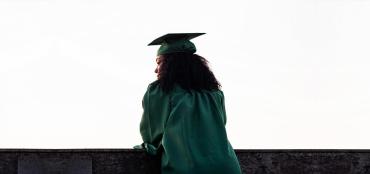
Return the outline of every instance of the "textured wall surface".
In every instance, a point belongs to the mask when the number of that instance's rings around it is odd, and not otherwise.
[[[0,149],[0,174],[33,174],[37,170],[50,174],[85,174],[89,173],[96,174],[152,174],[159,173],[160,159],[157,157],[150,156],[141,150],[127,149]],[[250,174],[346,174],[370,174],[370,150],[295,150],[235,150],[244,174]]]

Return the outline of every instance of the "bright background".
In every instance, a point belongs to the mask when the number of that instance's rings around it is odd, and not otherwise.
[[[226,106],[228,117],[227,129],[229,138],[234,148],[257,149],[274,148],[370,148],[370,114],[370,0],[272,0],[208,1],[190,0],[186,1],[166,0],[147,1],[97,0],[87,1],[65,0],[61,1],[33,0],[0,0],[0,148],[128,148],[141,143],[139,124],[142,112],[141,100],[148,84],[155,80],[155,58],[157,47],[146,46],[150,41],[164,34],[174,32],[206,32],[207,34],[193,40],[198,48],[198,54],[210,60],[210,66],[221,83],[226,97]]]

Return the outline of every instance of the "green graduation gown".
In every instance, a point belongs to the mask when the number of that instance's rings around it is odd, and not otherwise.
[[[241,170],[237,158],[233,149],[228,140],[225,128],[226,121],[226,117],[223,92],[218,90],[214,91],[210,91],[204,90],[200,92],[194,91],[185,91],[176,84],[172,91],[168,93],[163,92],[159,85],[157,80],[149,85],[142,102],[144,109],[140,125],[140,132],[144,143],[142,144],[148,153],[161,155],[161,170],[163,174],[241,174]]]

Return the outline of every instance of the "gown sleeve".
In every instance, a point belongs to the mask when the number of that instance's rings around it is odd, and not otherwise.
[[[143,112],[140,124],[140,131],[143,141],[142,146],[148,153],[152,155],[156,155],[158,151],[161,147],[161,143],[163,135],[166,120],[167,120],[170,110],[169,104],[170,104],[168,95],[165,94],[160,88],[156,81],[148,86],[148,88],[142,100]]]

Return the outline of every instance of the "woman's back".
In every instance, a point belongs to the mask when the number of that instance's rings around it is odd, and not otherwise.
[[[142,125],[143,131],[148,133],[147,127],[148,122],[158,124],[154,125],[150,125],[152,133],[157,133],[157,136],[152,143],[156,148],[161,149],[162,155],[162,173],[169,173],[173,174],[190,173],[194,174],[201,173],[229,173],[227,174],[241,173],[237,159],[233,149],[228,140],[225,128],[226,120],[226,116],[224,106],[224,97],[222,91],[218,90],[210,91],[206,90],[198,91],[193,90],[187,91],[177,85],[168,93],[164,93],[160,88],[158,83],[153,83],[149,87],[143,102],[144,104],[144,109],[154,110],[146,113],[152,113],[147,117],[146,125]],[[146,107],[145,103],[152,106]],[[162,124],[157,121],[162,119]],[[166,107],[154,107],[158,105]]]

